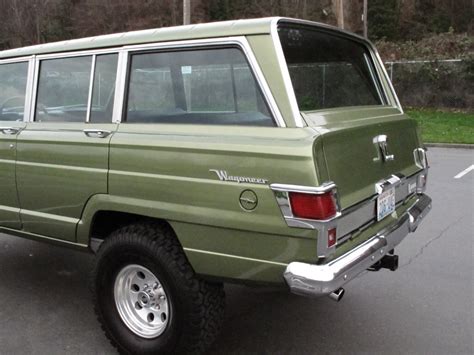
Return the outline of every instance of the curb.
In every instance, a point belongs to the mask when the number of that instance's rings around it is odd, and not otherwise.
[[[474,149],[474,144],[469,144],[449,143],[425,143],[426,148],[427,147],[446,148],[453,148],[470,149]]]

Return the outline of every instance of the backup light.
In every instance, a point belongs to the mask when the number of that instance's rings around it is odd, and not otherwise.
[[[327,244],[328,248],[329,248],[335,245],[337,241],[337,237],[336,228],[333,228],[328,230],[328,239]]]
[[[295,192],[289,192],[290,203],[294,217],[317,220],[326,220],[336,216],[337,212],[336,203],[332,190],[322,194],[318,194]]]

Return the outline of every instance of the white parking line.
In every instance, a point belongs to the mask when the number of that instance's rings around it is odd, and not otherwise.
[[[459,173],[455,176],[454,177],[455,179],[459,179],[461,178],[468,173],[473,170],[474,170],[474,165],[472,165],[470,166]]]

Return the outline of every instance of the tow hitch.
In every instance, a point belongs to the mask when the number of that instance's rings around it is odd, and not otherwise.
[[[392,271],[396,271],[398,268],[398,262],[399,258],[398,255],[394,255],[393,251],[386,255],[380,260],[369,268],[368,267],[368,271],[378,271],[382,268],[388,269]]]

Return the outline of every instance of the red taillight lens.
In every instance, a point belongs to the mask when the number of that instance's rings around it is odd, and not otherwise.
[[[323,194],[314,194],[295,192],[289,192],[290,201],[293,214],[295,217],[319,220],[325,220],[335,216],[337,212],[334,198],[332,192],[327,192]]]

